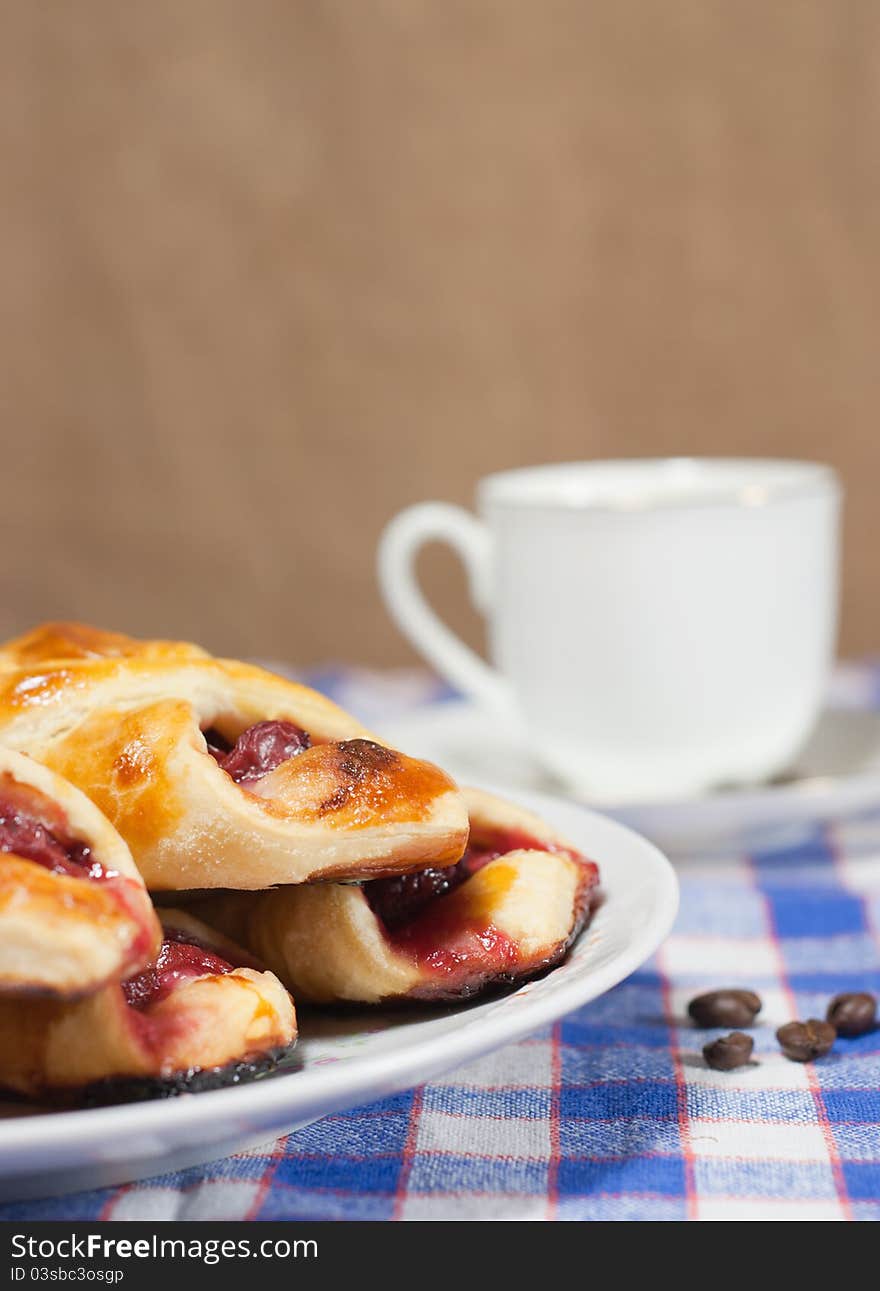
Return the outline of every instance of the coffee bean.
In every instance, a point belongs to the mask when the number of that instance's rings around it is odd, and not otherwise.
[[[691,999],[687,1012],[699,1028],[722,1027],[746,1027],[752,1025],[755,1017],[762,1009],[762,1002],[759,996],[752,991],[732,988],[709,992]]]
[[[836,1030],[829,1022],[816,1019],[809,1019],[805,1022],[794,1021],[781,1026],[775,1034],[785,1056],[792,1061],[805,1062],[821,1057],[829,1052],[836,1037]]]
[[[735,1031],[706,1044],[703,1048],[703,1055],[708,1066],[713,1069],[723,1071],[730,1071],[745,1065],[750,1061],[753,1049],[753,1038],[740,1031]]]
[[[855,1037],[871,1031],[876,1024],[877,1010],[877,1000],[873,995],[864,992],[838,994],[831,1000],[826,1013],[827,1022],[833,1025],[838,1034],[847,1037]]]

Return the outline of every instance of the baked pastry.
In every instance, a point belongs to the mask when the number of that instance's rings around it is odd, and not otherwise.
[[[0,744],[28,753],[73,781],[101,808],[126,840],[148,887],[157,891],[196,888],[256,889],[329,877],[353,879],[457,862],[467,841],[467,813],[461,794],[448,776],[431,764],[411,759],[377,743],[357,721],[320,694],[254,666],[211,657],[197,647],[181,643],[143,642],[74,625],[52,624],[4,646],[0,670]]]
[[[165,935],[158,955],[148,967],[123,983],[107,986],[88,998],[72,1001],[0,999],[0,1086],[28,1097],[68,1101],[102,1101],[135,1097],[158,1096],[233,1083],[272,1067],[296,1040],[296,1018],[291,998],[271,972],[259,971],[247,954],[183,911],[160,910]]]
[[[482,791],[465,789],[471,825],[469,846],[458,865],[356,884],[324,883],[255,894],[217,893],[195,898],[193,909],[256,953],[302,1001],[459,1000],[496,985],[522,981],[557,963],[565,954],[596,905],[598,869],[537,816]]]
[[[20,636],[0,645],[0,668],[13,668],[37,666],[52,661],[77,659],[167,657],[181,658],[185,655],[205,658],[210,657],[207,651],[194,644],[160,640],[141,640],[74,621],[53,621],[40,625]]]
[[[21,754],[0,747],[0,996],[23,995],[81,996],[139,970],[155,955],[162,934],[148,895],[126,844],[97,807],[78,789],[47,768]]]

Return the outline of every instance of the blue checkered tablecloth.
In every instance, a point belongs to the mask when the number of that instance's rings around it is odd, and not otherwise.
[[[414,1091],[322,1120],[258,1151],[139,1184],[47,1201],[0,1206],[0,1218],[129,1219],[477,1219],[880,1219],[880,1032],[838,1043],[830,1056],[812,1065],[791,1064],[778,1053],[774,1027],[794,1017],[822,1016],[829,996],[842,990],[880,990],[880,797],[876,807],[837,819],[802,822],[751,840],[748,851],[731,844],[678,860],[683,902],[674,932],[656,957],[619,987],[548,1029]],[[764,997],[763,1025],[755,1031],[758,1064],[730,1074],[709,1071],[699,1054],[706,1035],[686,1026],[686,1001],[700,989],[729,984],[749,985]],[[335,669],[308,678],[375,726],[416,705],[443,700],[445,692],[422,673],[383,675]],[[843,669],[834,680],[839,703],[880,708],[880,664]]]

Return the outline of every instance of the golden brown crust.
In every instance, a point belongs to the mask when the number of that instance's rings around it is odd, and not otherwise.
[[[123,634],[111,632],[74,621],[56,621],[43,624],[22,635],[7,642],[0,649],[0,668],[34,667],[52,661],[109,657],[130,658],[137,657],[182,657],[186,655],[205,658],[206,652],[194,644],[165,641],[141,641]]]
[[[0,747],[0,804],[5,812],[24,813],[66,844],[78,843],[89,847],[90,861],[104,876],[96,879],[55,872],[32,860],[9,851],[0,852],[0,994],[43,995],[71,997],[85,995],[142,967],[155,952],[160,940],[160,928],[141,878],[123,840],[85,795],[48,769],[22,755]]]
[[[72,779],[100,806],[124,836],[149,887],[158,890],[222,887],[252,889],[328,876],[353,878],[412,869],[435,857],[435,864],[452,863],[461,855],[467,839],[467,815],[457,787],[441,770],[380,747],[361,724],[317,692],[247,664],[211,658],[184,644],[177,653],[165,642],[160,650],[55,660],[40,666],[0,670],[0,742],[25,751]],[[287,719],[308,732],[314,745],[260,780],[243,788],[230,779],[209,754],[201,732],[211,726],[232,741],[254,722]],[[17,644],[10,657],[24,653]]]
[[[253,722],[274,718],[290,718],[306,729],[317,743],[370,736],[369,731],[332,701],[305,686],[243,662],[217,659],[185,643],[145,642],[138,653],[130,656],[79,656],[6,667],[0,673],[0,719],[12,742],[27,738],[52,739],[95,710],[111,706],[130,708],[162,699],[177,698],[189,702],[203,723],[212,722],[221,732],[235,735]]]
[[[578,858],[568,842],[541,819],[483,791],[465,789],[475,846],[489,846],[506,836],[517,844],[484,866],[448,895],[436,899],[406,927],[390,935],[370,905],[365,886],[329,883],[256,894],[227,893],[195,898],[195,910],[251,948],[301,1000],[322,1003],[352,1001],[372,1003],[393,999],[453,999],[472,995],[499,981],[510,982],[524,979],[561,958],[589,914],[596,868]]]
[[[121,986],[109,986],[87,999],[74,1002],[40,1001],[34,1004],[0,999],[0,1085],[30,1097],[76,1093],[99,1082],[141,1079],[160,1081],[243,1063],[289,1048],[296,1038],[296,1018],[291,998],[271,973],[236,966],[231,973],[202,975],[178,984],[167,995],[140,1012],[128,1005]],[[207,945],[218,943],[214,932],[185,914],[166,912],[174,925],[184,924]],[[217,950],[228,958],[236,950],[223,940]]]

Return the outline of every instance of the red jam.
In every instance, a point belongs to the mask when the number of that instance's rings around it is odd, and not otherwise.
[[[369,881],[364,884],[364,892],[371,908],[389,931],[394,931],[414,919],[435,900],[448,894],[484,865],[501,854],[498,850],[487,850],[469,847],[456,865],[443,868],[432,868],[412,873]]]
[[[34,817],[8,803],[0,803],[0,852],[11,853],[34,862],[55,873],[73,877],[97,880],[117,877],[117,871],[108,870],[92,856],[90,847],[80,842],[65,842]]]
[[[369,904],[383,924],[394,949],[415,958],[423,968],[443,979],[443,990],[452,997],[475,989],[488,978],[510,981],[520,967],[520,949],[512,939],[475,910],[455,899],[442,900],[490,862],[518,849],[549,851],[568,856],[582,867],[584,876],[578,903],[577,931],[588,910],[589,894],[599,878],[596,866],[572,850],[542,841],[518,831],[499,832],[476,839],[456,865],[391,878],[368,881],[362,886]],[[497,876],[500,886],[510,881],[512,876],[499,871]]]
[[[507,831],[498,833],[470,845],[456,865],[443,868],[431,868],[413,873],[369,881],[364,884],[364,891],[371,908],[389,931],[393,931],[412,920],[434,900],[449,893],[492,860],[511,851],[524,849],[564,852],[579,862],[582,858],[555,845],[542,842],[520,831]]]
[[[490,923],[465,924],[457,911],[450,918],[439,906],[395,933],[392,939],[396,949],[412,956],[422,967],[447,979],[447,986],[463,984],[477,972],[488,971],[498,976],[514,972],[519,958],[518,946],[510,937]]]
[[[310,737],[306,732],[291,722],[280,720],[271,720],[257,723],[246,729],[232,746],[216,728],[208,728],[203,733],[209,752],[223,769],[236,783],[244,785],[255,782],[278,767],[281,763],[310,747]]]
[[[207,975],[224,975],[232,971],[234,967],[212,950],[181,930],[165,928],[163,943],[156,960],[140,973],[121,984],[129,1007],[142,1011],[166,998],[179,984]]]

